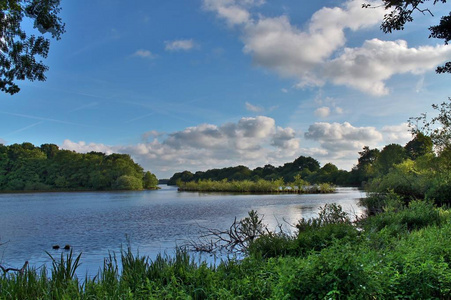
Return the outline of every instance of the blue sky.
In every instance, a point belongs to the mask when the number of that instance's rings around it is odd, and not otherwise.
[[[70,1],[63,0],[61,16],[66,24],[66,32],[60,41],[52,41],[49,57],[45,61],[50,67],[46,82],[20,82],[21,92],[15,96],[0,95],[0,142],[7,144],[29,142],[36,144],[53,143],[63,148],[82,152],[95,151],[128,153],[147,170],[162,178],[184,170],[196,171],[242,164],[252,168],[270,163],[277,166],[303,155],[314,157],[322,163],[331,162],[348,171],[357,163],[358,153],[364,146],[381,147],[389,143],[405,144],[411,137],[406,124],[407,119],[431,110],[431,104],[445,101],[449,95],[449,75],[435,75],[435,67],[451,59],[451,47],[442,45],[440,40],[428,39],[427,27],[438,22],[438,17],[450,11],[448,3],[430,7],[436,17],[415,14],[415,21],[403,31],[385,35],[378,29],[385,11],[381,9],[361,9],[362,1],[219,0],[135,1],[131,4],[113,0]]]

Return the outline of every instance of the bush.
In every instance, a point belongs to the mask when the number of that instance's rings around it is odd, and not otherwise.
[[[440,225],[443,219],[440,215],[440,211],[436,208],[435,208],[433,203],[429,201],[422,201],[416,200],[409,203],[408,207],[404,207],[397,211],[391,210],[363,220],[362,223],[365,230],[371,232],[376,231],[380,231],[384,229],[392,235],[397,235],[416,230],[429,226]]]
[[[365,206],[366,210],[368,216],[372,216],[385,211],[396,208],[400,208],[405,202],[403,198],[392,190],[387,191],[389,192],[383,193],[368,193],[367,197],[360,199],[360,205]]]
[[[296,235],[291,236],[282,232],[278,233],[270,232],[259,237],[249,248],[250,255],[260,256],[265,258],[288,255],[301,256],[305,256],[313,251],[319,251],[330,246],[338,240],[345,243],[356,239],[358,235],[358,231],[351,222],[348,214],[342,210],[341,206],[334,203],[321,207],[317,218],[312,218],[307,220],[303,218],[295,225],[298,231]]]
[[[434,179],[426,193],[426,198],[429,199],[433,200],[437,205],[450,205],[451,203],[451,181],[448,176],[441,176]]]

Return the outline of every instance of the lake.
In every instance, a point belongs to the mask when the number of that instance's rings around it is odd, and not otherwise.
[[[232,224],[235,218],[240,219],[247,216],[248,211],[255,210],[264,217],[264,223],[274,230],[278,223],[283,223],[288,231],[298,219],[316,217],[319,207],[327,203],[337,203],[353,215],[361,215],[364,209],[358,206],[359,198],[365,197],[365,193],[355,188],[338,188],[335,194],[325,194],[303,195],[296,194],[246,195],[187,192],[178,192],[175,187],[161,186],[163,189],[151,191],[52,193],[0,194],[0,244],[0,262],[3,266],[20,268],[26,260],[33,266],[38,268],[45,264],[49,265],[50,259],[45,251],[56,257],[68,252],[62,249],[56,250],[52,249],[52,245],[71,245],[75,254],[82,252],[81,260],[82,264],[77,274],[83,278],[86,273],[90,276],[95,275],[103,264],[103,259],[112,251],[119,255],[121,247],[126,248],[128,239],[134,252],[154,258],[158,253],[165,252],[169,254],[174,252],[175,247],[199,236],[205,230],[201,227],[220,229],[226,229]]]

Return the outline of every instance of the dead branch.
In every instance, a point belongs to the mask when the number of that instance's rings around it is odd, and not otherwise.
[[[205,232],[196,240],[192,240],[188,241],[186,246],[191,250],[197,252],[201,252],[213,254],[220,253],[237,254],[246,252],[252,242],[262,235],[270,233],[269,229],[262,222],[263,217],[259,216],[256,211],[250,211],[249,216],[239,221],[235,217],[234,221],[229,228],[225,230],[221,230],[202,227]]]
[[[28,265],[28,261],[26,261],[21,269],[13,268],[5,268],[4,266],[0,265],[0,267],[3,271],[5,275],[7,272],[12,271],[19,272],[19,274],[23,274]]]

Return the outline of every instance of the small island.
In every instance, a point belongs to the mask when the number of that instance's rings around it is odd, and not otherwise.
[[[292,194],[306,194],[329,193],[335,192],[335,186],[328,183],[321,183],[312,185],[301,179],[301,175],[297,175],[294,182],[288,183],[284,183],[284,179],[272,180],[270,181],[262,179],[256,181],[246,180],[239,181],[235,180],[229,181],[226,179],[219,181],[210,180],[212,179],[187,182],[178,181],[177,184],[179,192],[180,191],[220,192],[245,193],[266,194],[270,194],[274,193],[279,194],[283,193]]]

